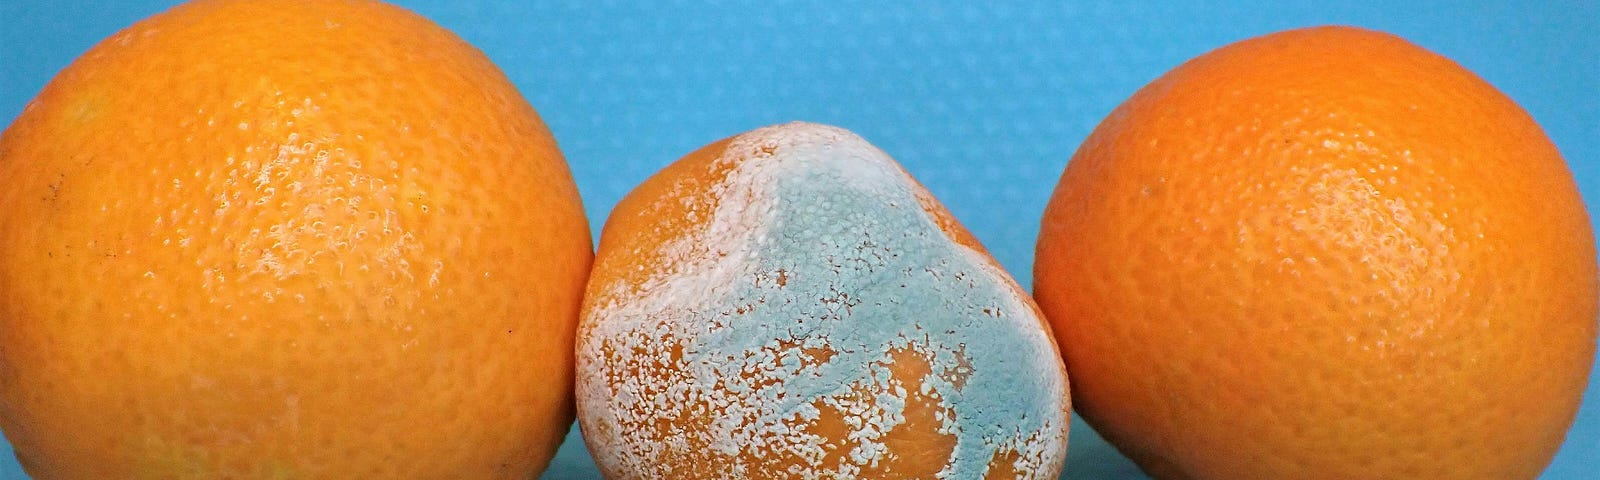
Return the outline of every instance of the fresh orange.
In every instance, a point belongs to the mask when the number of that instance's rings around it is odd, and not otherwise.
[[[1100,124],[1072,158],[1045,213],[1036,259],[1035,293],[1063,348],[1080,414],[1111,442],[1158,479],[1521,479],[1536,477],[1560,445],[1579,404],[1596,347],[1597,287],[1596,254],[1587,215],[1566,163],[1533,120],[1511,100],[1457,64],[1394,36],[1355,28],[1327,27],[1288,31],[1243,41],[1192,59],[1144,87]]]
[[[794,123],[755,130],[712,144],[681,159],[647,180],[617,205],[604,228],[577,338],[579,419],[588,445],[603,473],[611,479],[791,478],[800,479],[1056,479],[1065,455],[1069,412],[1065,372],[1050,334],[1032,301],[932,196],[889,157],[849,131],[815,124]]]
[[[143,20],[96,46],[59,74],[0,137],[0,424],[27,472],[39,479],[214,478],[529,478],[543,469],[572,422],[571,342],[591,255],[587,226],[570,172],[549,133],[530,106],[485,56],[449,32],[405,10],[372,1],[198,1]]]

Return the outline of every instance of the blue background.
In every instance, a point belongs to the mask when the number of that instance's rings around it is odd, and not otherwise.
[[[1136,89],[1185,60],[1230,42],[1283,29],[1322,24],[1351,24],[1392,32],[1455,60],[1485,78],[1527,109],[1564,153],[1594,213],[1600,190],[1600,1],[1532,2],[1522,6],[1479,2],[1353,2],[1341,5],[1241,2],[1218,6],[1196,0],[1165,3],[1077,2],[755,2],[620,1],[462,2],[409,0],[397,2],[453,30],[495,60],[548,122],[570,162],[596,232],[620,196],[657,169],[707,142],[761,126],[799,119],[851,128],[895,157],[951,209],[1025,286],[1031,277],[1032,250],[1042,209],[1067,159],[1098,121]],[[87,2],[0,0],[0,118],[7,124],[55,73],[100,39],[173,3],[168,1]],[[1591,381],[1583,408],[1545,479],[1590,479],[1600,474],[1600,384]],[[1100,479],[1145,478],[1078,421],[1064,478]],[[599,478],[574,430],[545,478]],[[23,478],[7,444],[0,442],[0,479]]]

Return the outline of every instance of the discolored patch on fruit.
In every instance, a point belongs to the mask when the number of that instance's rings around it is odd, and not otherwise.
[[[578,399],[584,434],[604,473],[615,478],[982,478],[986,473],[1011,472],[1010,478],[1054,478],[1065,453],[1068,410],[1065,373],[1035,307],[993,261],[952,230],[959,228],[892,159],[846,130],[815,125],[791,124],[754,131],[713,146],[716,157],[698,172],[718,180],[701,188],[671,187],[645,205],[671,205],[675,216],[703,218],[685,227],[668,218],[642,236],[661,235],[660,224],[682,229],[654,245],[610,224],[602,247],[580,330],[578,348]],[[614,219],[631,216],[626,200]],[[610,271],[643,273],[606,276]]]

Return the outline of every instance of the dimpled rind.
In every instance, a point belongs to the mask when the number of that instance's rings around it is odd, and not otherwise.
[[[593,247],[578,191],[551,131],[493,61],[451,32],[416,14],[375,0],[206,0],[188,2],[132,25],[103,41],[61,71],[0,136],[0,426],[28,476],[35,479],[529,479],[545,469],[573,422],[571,346]]]
[[[1069,410],[1065,372],[1035,306],[987,254],[952,240],[932,210],[943,211],[892,159],[852,133],[834,127],[795,123],[756,130],[731,139],[714,163],[727,174],[704,191],[714,199],[668,198],[701,222],[685,234],[631,254],[654,261],[632,267],[645,272],[636,285],[624,279],[591,285],[578,339],[578,404],[585,436],[602,470],[611,478],[853,478],[908,476],[917,469],[935,478],[1055,478],[1065,455]]]
[[[1392,34],[1332,25],[1290,30],[1233,43],[1187,61],[1145,86],[1105,118],[1071,158],[1045,211],[1036,252],[1034,294],[1053,325],[1071,371],[1077,411],[1103,437],[1156,479],[1535,479],[1555,455],[1579,405],[1594,360],[1600,287],[1590,220],[1566,162],[1536,122],[1511,99],[1460,65]]]

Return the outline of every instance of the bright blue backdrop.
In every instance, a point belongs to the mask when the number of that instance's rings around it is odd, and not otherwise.
[[[925,1],[921,2],[766,2],[616,1],[464,2],[408,0],[398,2],[455,31],[498,63],[548,122],[571,164],[596,232],[617,199],[655,170],[705,143],[755,127],[799,119],[851,128],[895,157],[949,207],[1024,285],[1031,276],[1032,250],[1043,206],[1070,154],[1100,119],[1142,85],[1185,60],[1230,42],[1278,30],[1321,24],[1352,24],[1396,33],[1464,65],[1504,91],[1532,114],[1564,153],[1595,213],[1600,189],[1600,2],[1579,0],[1500,5],[1493,2],[1352,2],[1347,4],[1242,2],[1219,6],[1191,0],[1166,3]],[[98,40],[173,3],[165,0],[112,2],[0,0],[0,122],[7,124],[53,75]],[[1600,478],[1600,384],[1591,381],[1584,407],[1545,479]],[[1065,478],[1100,479],[1144,478],[1080,422],[1075,424]],[[576,433],[571,434],[546,478],[598,478]],[[0,479],[23,478],[7,444],[0,441]]]

